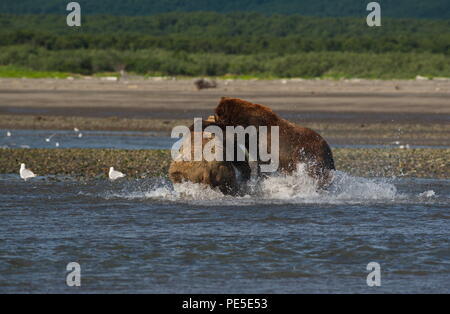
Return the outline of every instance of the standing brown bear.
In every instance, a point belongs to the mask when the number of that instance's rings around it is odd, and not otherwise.
[[[229,98],[223,97],[215,111],[215,119],[217,124],[224,126],[241,126],[245,128],[249,126],[254,126],[258,129],[261,126],[267,126],[269,130],[271,126],[279,126],[279,166],[278,171],[290,174],[296,170],[299,163],[306,164],[309,175],[317,180],[320,187],[326,187],[331,181],[331,170],[335,169],[332,152],[327,142],[316,132],[310,129],[299,126],[280,117],[269,108],[265,106],[234,98]],[[271,146],[270,132],[268,132],[268,147]]]

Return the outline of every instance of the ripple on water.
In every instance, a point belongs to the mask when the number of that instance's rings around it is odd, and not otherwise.
[[[380,263],[384,277],[379,292],[450,292],[448,284],[450,252],[448,244],[449,232],[450,185],[448,180],[360,178],[336,171],[333,184],[327,191],[318,191],[315,182],[305,177],[301,168],[294,175],[272,177],[252,183],[245,196],[231,197],[196,184],[186,183],[174,186],[165,179],[127,180],[112,183],[105,180],[86,181],[42,179],[25,183],[15,176],[0,176],[0,292],[69,292],[64,285],[65,267],[69,261],[78,261],[82,266],[84,291],[89,292],[256,293],[365,292],[366,265],[373,260]]]

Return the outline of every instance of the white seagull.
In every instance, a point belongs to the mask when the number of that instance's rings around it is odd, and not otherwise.
[[[82,132],[81,134],[80,132],[78,135],[78,138],[82,138],[83,136]]]
[[[7,137],[11,137],[12,133],[11,135],[11,132],[7,131],[6,135]]]
[[[36,177],[36,173],[35,175],[31,170],[26,169],[26,167],[24,163],[22,163],[20,169],[20,177],[26,181],[28,179]]]
[[[114,180],[125,177],[126,175],[118,171],[114,170],[114,168],[112,167],[110,167],[109,174],[109,179],[114,181]]]
[[[74,132],[78,133],[79,131],[79,129],[75,127],[74,130]]]

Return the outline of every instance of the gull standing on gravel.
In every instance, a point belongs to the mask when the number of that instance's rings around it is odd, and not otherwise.
[[[27,181],[25,180],[36,177],[36,173],[35,175],[31,170],[26,169],[26,167],[24,163],[22,163],[20,169],[20,176],[23,180]]]
[[[109,179],[114,181],[114,180],[125,177],[126,175],[118,171],[114,170],[114,168],[112,167],[110,167],[109,174]]]

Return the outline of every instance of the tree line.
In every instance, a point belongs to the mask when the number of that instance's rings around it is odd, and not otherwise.
[[[24,44],[53,50],[76,49],[103,49],[132,50],[158,48],[172,51],[193,53],[198,52],[237,54],[252,54],[258,52],[266,52],[282,54],[288,54],[300,52],[338,51],[383,53],[388,52],[426,52],[450,54],[450,21],[403,20],[385,19],[382,28],[368,28],[361,19],[347,18],[316,18],[297,16],[277,16],[268,17],[254,13],[236,13],[232,14],[196,13],[172,13],[149,17],[130,17],[96,16],[86,17],[81,28],[72,28],[65,26],[65,20],[59,16],[36,15],[28,16],[0,15],[0,46],[7,46]]]
[[[194,12],[190,13],[169,13],[146,17],[84,16],[82,27],[67,27],[64,15],[0,15],[0,66],[7,66],[9,73],[17,68],[19,74],[23,70],[75,73],[89,75],[101,72],[116,72],[122,69],[144,75],[219,76],[231,75],[266,77],[350,77],[373,78],[413,78],[417,75],[450,77],[450,21],[383,19],[383,27],[369,28],[362,19],[348,18],[317,18],[294,15],[288,16],[273,15],[268,17],[257,13],[234,13],[226,14]]]
[[[100,72],[117,72],[123,69],[129,72],[153,76],[225,76],[230,75],[263,77],[267,78],[276,77],[302,77],[306,78],[323,77],[338,78],[345,77],[350,78],[355,77],[376,79],[403,79],[414,78],[418,75],[434,77],[450,77],[450,59],[449,55],[426,53],[412,53],[390,52],[381,54],[345,52],[301,52],[284,55],[260,52],[251,55],[215,53],[197,53],[177,52],[159,49],[123,50],[100,49],[50,50],[24,45],[7,47],[0,49],[0,65],[16,66],[22,69],[29,69],[37,71],[52,71],[90,75]]]
[[[103,14],[135,16],[152,15],[161,13],[174,12],[212,11],[221,13],[238,12],[257,12],[270,15],[275,13],[282,14],[299,14],[311,16],[329,16],[333,17],[352,16],[364,16],[366,7],[370,0],[341,0],[337,1],[323,0],[214,0],[120,0],[77,0],[82,7],[85,14]],[[383,10],[383,16],[390,17],[431,18],[443,19],[450,18],[450,2],[446,0],[378,0]],[[63,14],[68,1],[54,0],[22,0],[18,1],[0,1],[0,12],[20,14],[31,14],[44,13]]]

